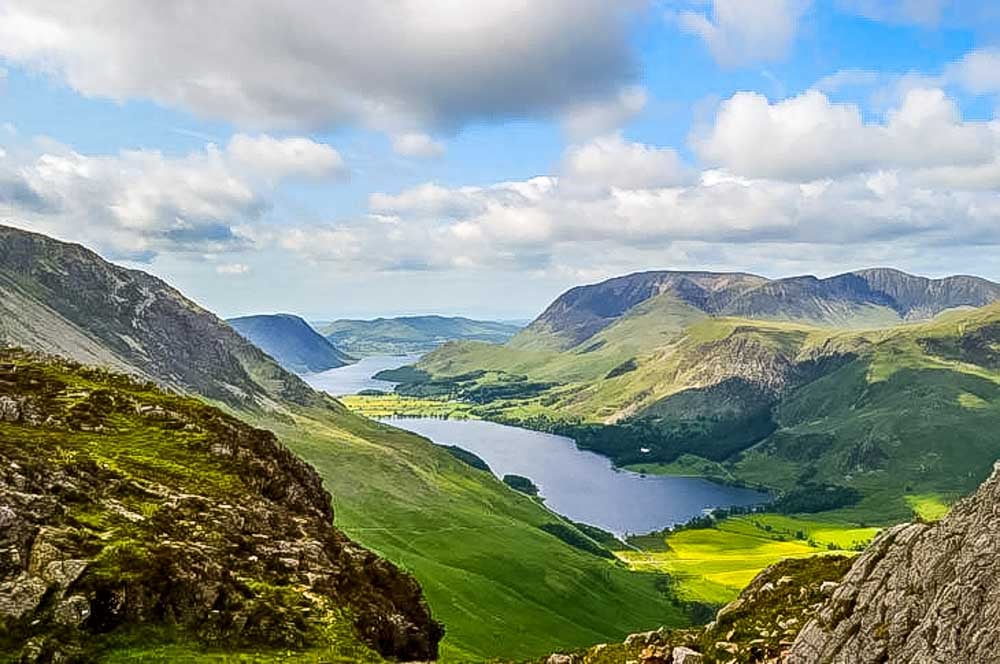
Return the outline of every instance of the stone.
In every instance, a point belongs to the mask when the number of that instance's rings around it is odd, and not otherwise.
[[[831,664],[901,664],[911,662],[995,662],[1000,649],[1000,464],[996,465],[992,476],[971,496],[957,503],[948,514],[936,524],[916,523],[898,525],[883,532],[856,560],[838,585],[798,635],[786,661],[790,664],[810,664],[819,660]]]
[[[91,614],[91,610],[90,601],[82,595],[73,595],[61,601],[56,607],[54,613],[55,620],[60,624],[72,627],[76,627],[82,624]]]
[[[17,619],[37,609],[49,586],[41,578],[22,573],[12,581],[0,584],[0,616],[7,616]]]
[[[824,581],[820,586],[820,591],[822,594],[827,596],[832,595],[839,585],[837,582],[829,581]]]
[[[702,654],[690,648],[682,646],[676,646],[672,652],[672,664],[702,664],[704,659]]]
[[[19,402],[12,398],[7,396],[0,396],[0,421],[11,422],[16,422],[20,421],[22,412]]]
[[[546,664],[577,664],[577,660],[574,655],[560,654],[553,654],[546,660]]]
[[[80,559],[70,559],[68,560],[57,560],[49,562],[45,567],[41,575],[43,579],[62,588],[67,588],[73,584],[83,573],[89,565],[89,561]]]

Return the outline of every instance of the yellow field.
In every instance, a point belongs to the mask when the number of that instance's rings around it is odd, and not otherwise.
[[[456,419],[473,419],[470,404],[454,401],[408,397],[392,394],[384,395],[351,395],[339,397],[340,401],[351,410],[366,417],[377,419],[396,416],[409,417],[434,417]]]
[[[763,569],[783,559],[835,553],[853,555],[853,549],[871,540],[879,530],[875,528],[862,528],[780,515],[763,514],[732,517],[722,520],[713,528],[683,530],[669,534],[664,541],[664,551],[620,551],[615,554],[636,570],[664,571],[675,577],[681,597],[688,600],[721,604],[731,600]]]

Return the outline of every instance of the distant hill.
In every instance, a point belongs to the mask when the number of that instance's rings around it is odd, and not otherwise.
[[[520,327],[515,324],[476,320],[460,317],[429,316],[382,318],[371,320],[356,320],[342,319],[322,326],[320,330],[330,342],[345,352],[355,356],[363,356],[385,354],[406,354],[427,352],[449,341],[460,340],[504,343],[520,331]]]
[[[763,320],[787,320],[825,326],[858,328],[886,326],[906,321],[925,320],[951,308],[984,306],[1000,298],[1000,285],[977,277],[957,276],[935,279],[910,275],[894,269],[878,268],[851,272],[823,279],[812,276],[799,276],[773,280],[745,273],[726,273],[658,271],[637,273],[571,289],[553,302],[515,341],[515,345],[571,348],[614,323],[638,305],[664,293],[670,293],[683,303],[712,316],[730,316]]]
[[[352,362],[353,358],[342,352],[328,340],[319,334],[304,320],[296,316],[287,314],[259,315],[235,318],[226,320],[237,332],[278,361],[284,368],[299,373],[319,372],[344,366]]]

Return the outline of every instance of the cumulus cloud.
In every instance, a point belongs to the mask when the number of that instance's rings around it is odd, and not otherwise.
[[[936,255],[985,254],[979,248],[1000,244],[1000,122],[967,122],[940,90],[915,89],[887,113],[883,122],[867,122],[857,108],[834,104],[816,90],[776,104],[751,94],[736,95],[720,109],[720,118],[701,146],[716,163],[700,171],[683,163],[671,148],[630,142],[618,133],[570,146],[553,175],[483,186],[449,187],[431,183],[369,197],[369,217],[330,229],[326,242],[306,242],[307,229],[280,240],[284,249],[301,252],[312,260],[350,264],[372,269],[521,269],[550,271],[607,268],[621,256],[630,269],[667,256],[685,265],[749,267],[754,263],[736,253],[741,246],[776,265],[800,265],[825,260],[852,268],[859,259],[844,247],[880,247],[869,263],[881,263],[888,255],[909,257],[906,265],[921,265],[921,253],[933,245]]]
[[[395,136],[392,143],[394,152],[402,156],[418,158],[437,158],[443,156],[445,152],[445,146],[424,133],[412,132]]]
[[[762,61],[777,61],[785,57],[796,37],[800,20],[811,5],[811,0],[756,0],[750,3],[743,0],[713,0],[711,14],[688,10],[679,12],[675,17],[682,29],[701,38],[719,63],[725,66],[740,66]]]
[[[704,134],[693,139],[694,147],[704,161],[744,176],[807,181],[861,171],[900,168],[928,168],[940,166],[974,166],[991,161],[996,153],[998,135],[989,123],[963,121],[956,104],[939,89],[916,89],[907,92],[901,106],[889,112],[885,123],[866,123],[859,108],[852,104],[836,104],[816,89],[773,104],[757,93],[739,93],[722,103],[713,126]]]
[[[236,166],[265,176],[275,180],[298,176],[313,178],[320,178],[343,175],[346,171],[346,166],[340,154],[331,146],[300,137],[279,139],[267,135],[251,136],[244,134],[237,134],[230,139],[227,148],[228,157]]]
[[[544,2],[480,0],[473,11],[457,0],[403,0],[391,2],[241,0],[157,2],[106,0],[96,2],[9,0],[0,7],[0,56],[58,77],[83,94],[117,99],[148,98],[169,106],[253,126],[312,128],[359,122],[395,132],[429,127],[452,129],[471,121],[557,113],[572,106],[612,96],[636,74],[627,34],[628,13],[642,1],[552,0]]]
[[[956,84],[973,93],[981,95],[986,94],[1000,93],[1000,49],[994,48],[988,48],[973,51],[967,54],[960,60],[947,67],[944,74],[944,80]]]
[[[126,150],[110,155],[85,155],[49,139],[15,149],[0,165],[0,199],[15,220],[28,221],[59,236],[90,243],[114,257],[148,261],[161,251],[206,253],[233,250],[248,246],[248,239],[239,232],[239,225],[257,221],[269,206],[268,195],[276,182],[289,177],[318,177],[343,166],[338,154],[329,147],[302,138],[280,139],[236,135],[224,150],[210,143],[204,149],[181,156],[169,156],[155,150]]]
[[[572,146],[568,149],[563,162],[563,184],[590,189],[622,188],[627,189],[642,189],[668,186],[684,182],[690,175],[676,152],[672,149],[625,141],[619,132],[609,136],[599,137],[587,143]]]

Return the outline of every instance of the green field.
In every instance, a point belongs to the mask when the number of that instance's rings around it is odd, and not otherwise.
[[[318,469],[333,494],[337,523],[349,536],[412,572],[419,579],[435,616],[448,630],[442,646],[443,661],[480,661],[491,658],[528,659],[561,649],[617,640],[637,630],[685,624],[689,619],[666,590],[661,574],[631,572],[625,565],[570,546],[540,527],[560,520],[538,503],[500,483],[489,473],[472,469],[429,441],[400,430],[346,413],[298,412],[292,421],[258,422],[276,431],[287,445]]]
[[[405,417],[427,417],[457,419],[474,418],[471,405],[463,402],[436,399],[409,397],[392,394],[383,395],[347,395],[338,398],[352,412],[373,419],[381,419],[398,416]]]
[[[642,550],[617,551],[616,555],[636,570],[666,572],[673,577],[681,597],[687,600],[718,604],[730,601],[763,569],[785,558],[799,558],[831,553],[850,554],[871,540],[878,532],[878,528],[865,528],[806,518],[771,514],[755,514],[725,518],[710,528],[691,528],[668,533],[665,537],[653,535],[633,539],[629,542]]]

